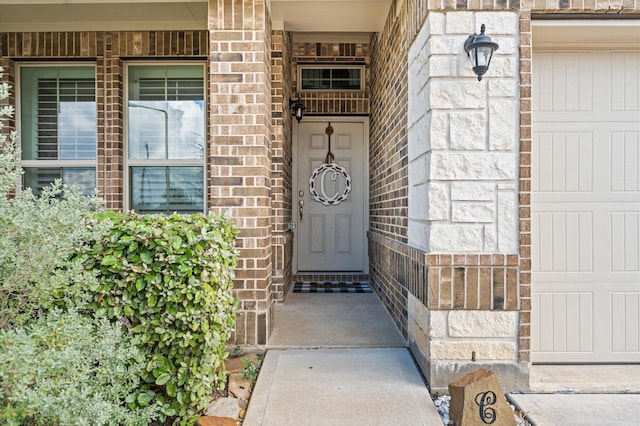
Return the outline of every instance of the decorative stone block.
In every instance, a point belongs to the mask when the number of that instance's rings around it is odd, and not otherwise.
[[[452,81],[448,80],[433,80],[430,85],[430,91],[429,104],[430,108],[439,109],[443,109],[484,108],[486,101],[486,86],[475,81],[461,80]],[[458,51],[461,45],[459,44]]]
[[[449,114],[450,120],[449,129],[450,127],[450,141],[452,150],[466,150],[473,151],[484,150],[486,146],[486,126],[487,122],[484,113],[480,112],[453,112]]]
[[[429,246],[432,252],[478,252],[482,251],[482,225],[452,225],[435,223],[431,225],[429,240]]]
[[[519,313],[515,311],[504,312],[496,311],[457,310],[448,312],[448,333],[450,337],[461,337],[465,338],[486,337],[518,337],[518,323]]]
[[[463,34],[468,35],[475,32],[474,25],[474,16],[473,12],[450,12],[446,14],[446,26],[445,26],[447,34]]]
[[[426,219],[431,220],[447,220],[449,215],[449,189],[447,184],[437,183],[431,183],[428,187],[425,185],[428,190],[428,206]]]
[[[431,310],[429,313],[429,338],[445,338],[447,331],[447,315],[449,311],[444,311]]]
[[[448,113],[439,111],[432,111],[428,116],[428,124],[430,127],[430,131],[426,134],[429,134],[429,145],[431,150],[445,150],[448,146],[448,132],[449,128],[448,119]]]
[[[512,153],[501,153],[497,152],[489,153],[482,153],[478,152],[468,153],[449,153],[433,152],[431,155],[431,166],[430,173],[431,179],[438,180],[466,180],[475,181],[490,180],[511,180],[516,179],[516,156]]]
[[[431,358],[438,360],[471,360],[474,352],[477,360],[515,360],[517,352],[516,349],[516,339],[514,338],[512,342],[500,341],[492,341],[485,339],[481,341],[440,340],[435,340],[431,342]]]
[[[417,248],[427,251],[429,250],[428,240],[429,230],[430,228],[428,223],[415,220],[410,218],[408,222],[408,244]]]
[[[452,216],[451,218],[452,222],[465,223],[492,223],[494,220],[495,207],[493,203],[479,203],[477,202],[473,203],[464,202],[460,203],[452,203]]]
[[[477,31],[479,32],[481,24],[486,24],[486,34],[493,38],[496,35],[519,35],[519,14],[512,12],[478,12],[475,17],[476,19]]]
[[[452,75],[452,63],[450,55],[444,56],[434,56],[432,55],[429,59],[429,67],[428,71],[429,73],[429,77],[448,77]]]
[[[489,97],[492,98],[502,97],[505,98],[510,98],[517,97],[519,92],[519,88],[515,80],[505,79],[491,79],[488,81],[489,89]]]
[[[451,185],[451,201],[494,201],[495,197],[495,184],[489,183],[467,182],[453,182]]]
[[[498,194],[498,217],[497,221],[498,225],[498,251],[501,253],[516,253],[518,249],[518,210],[516,200],[516,194],[512,192],[500,191]]]
[[[517,137],[519,120],[518,119],[518,102],[514,99],[491,99],[489,102],[489,119],[490,123],[489,128],[489,149],[493,151],[515,151],[518,141]]]
[[[456,382],[450,383],[448,387],[451,398],[450,417],[457,426],[482,426],[486,425],[503,426],[515,426],[516,424],[513,411],[508,404],[498,382],[497,377],[494,372],[485,369],[481,369],[466,375]]]

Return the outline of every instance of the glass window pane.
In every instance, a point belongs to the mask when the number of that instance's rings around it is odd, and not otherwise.
[[[43,188],[52,184],[56,180],[60,179],[67,185],[77,187],[81,193],[88,195],[95,193],[96,183],[96,172],[95,168],[82,168],[78,167],[70,168],[38,168],[29,167],[24,168],[23,185],[26,188],[32,188],[35,195],[40,194]]]
[[[203,159],[205,154],[205,114],[204,91],[204,69],[202,65],[176,66],[129,66],[128,150],[128,158],[137,160],[194,159]]]
[[[132,209],[140,213],[198,213],[204,211],[204,168],[199,166],[179,167],[131,167],[131,183]]]
[[[129,101],[128,144],[128,159],[204,159],[204,145],[205,117],[204,100],[170,101],[138,101]]]
[[[27,160],[57,160],[66,159],[91,160],[96,159],[97,121],[97,110],[95,96],[95,72],[93,67],[22,67],[20,84],[21,104],[21,141],[22,159]]]
[[[327,67],[329,68],[301,68],[301,90],[361,90],[361,68]]]

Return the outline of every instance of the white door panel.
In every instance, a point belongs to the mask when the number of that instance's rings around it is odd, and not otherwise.
[[[310,191],[309,179],[315,169],[324,163],[329,147],[329,138],[326,131],[329,121],[312,121],[306,118],[298,126],[296,159],[294,163],[295,183],[293,190],[294,208],[294,216],[297,220],[296,241],[297,272],[349,272],[365,272],[365,151],[365,122],[361,120],[355,122],[331,121],[333,132],[331,136],[331,151],[335,157],[335,163],[343,167],[351,178],[351,191],[347,199],[337,204],[327,205],[315,200]],[[330,197],[344,192],[347,180],[329,173],[318,177],[315,185],[317,191],[323,191]],[[300,201],[304,202],[301,210]]]
[[[593,51],[576,53],[566,52],[534,53],[532,83],[532,186],[531,203],[532,233],[532,362],[640,362],[640,192],[640,53],[634,52]]]

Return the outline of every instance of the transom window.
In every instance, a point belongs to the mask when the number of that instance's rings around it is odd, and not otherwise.
[[[139,213],[185,213],[204,212],[205,206],[204,166],[205,160],[205,110],[204,65],[133,65],[128,67],[128,101],[127,106],[128,140],[127,148],[128,158],[129,207]]]
[[[64,183],[77,186],[83,193],[91,193],[95,190],[96,182],[97,111],[95,89],[95,70],[93,66],[21,66],[20,71],[20,125],[22,164],[24,171],[23,186],[32,188],[36,194],[57,179],[61,179]]]
[[[363,66],[328,66],[306,65],[300,65],[300,90],[340,90],[361,91],[363,86],[362,82]]]

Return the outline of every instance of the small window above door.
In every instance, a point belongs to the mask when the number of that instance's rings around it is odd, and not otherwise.
[[[310,65],[299,65],[299,91],[359,91],[363,90],[364,84],[363,85],[364,66]]]

